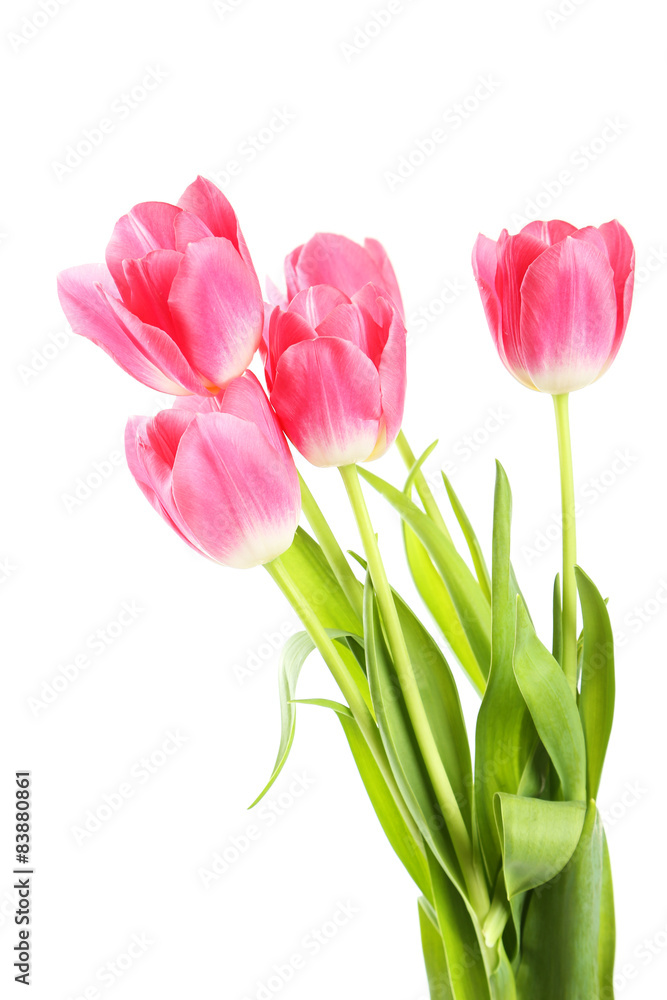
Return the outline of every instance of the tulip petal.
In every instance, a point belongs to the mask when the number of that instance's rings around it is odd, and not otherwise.
[[[606,257],[589,242],[568,236],[565,240],[549,248],[529,266],[522,285],[521,336],[526,366],[538,390],[554,394],[573,391],[592,382],[601,374],[613,342],[616,325],[616,305],[613,273]]]
[[[226,238],[231,242],[249,268],[254,271],[249,252],[235,213],[229,201],[215,184],[202,176],[198,176],[196,180],[188,186],[178,202],[179,207],[188,211],[203,221],[213,236]]]
[[[351,296],[370,281],[383,288],[385,279],[391,283],[393,292],[398,295],[400,308],[400,295],[393,270],[377,249],[380,245],[373,241],[372,252],[344,236],[328,233],[318,233],[301,248],[297,258],[295,250],[286,263],[286,274],[288,278],[288,295],[292,280],[288,272],[292,271],[296,280],[297,290],[313,285],[330,285]]]
[[[377,323],[366,309],[356,304],[344,304],[339,306],[330,313],[318,327],[317,332],[319,337],[333,337],[348,341],[358,347],[373,363],[378,368],[387,336],[387,330]],[[373,309],[377,308],[374,302]]]
[[[290,546],[295,532],[300,506],[298,477],[293,463],[289,464],[270,446],[261,430],[253,424],[229,413],[197,414],[181,438],[173,475],[173,495],[180,514],[199,543],[213,558],[225,564],[241,568],[262,564],[274,559]]]
[[[285,259],[284,264],[287,292],[287,298],[289,302],[294,298],[301,289],[297,271],[298,261],[305,244],[302,244],[294,249]]]
[[[297,293],[288,307],[290,312],[300,315],[314,330],[336,306],[344,303],[349,304],[350,300],[348,296],[337,288],[324,284],[309,287]]]
[[[393,443],[402,426],[406,388],[406,329],[399,312],[386,300],[380,299],[386,313],[384,326],[387,330],[385,347],[382,352],[379,369],[384,431],[384,446],[381,451],[376,448],[371,458],[380,457]]]
[[[184,255],[172,250],[158,250],[149,252],[144,258],[126,260],[123,264],[124,275],[129,290],[127,304],[128,308],[145,323],[163,329],[173,340],[174,332],[174,324],[168,305],[169,291]]]
[[[125,371],[144,384],[159,391],[175,394],[186,392],[205,392],[206,388],[195,375],[177,347],[164,331],[138,321],[115,296],[116,288],[104,264],[73,267],[58,276],[58,292],[62,308],[74,332],[87,338],[100,347]]]
[[[560,220],[539,221],[535,220],[523,227],[520,232],[538,239],[546,246],[549,246],[559,242],[566,237],[576,232],[576,227],[564,221]]]
[[[378,372],[368,357],[347,340],[320,338],[292,345],[280,358],[271,395],[271,401],[288,436],[300,452],[313,464],[320,467],[345,465],[368,459],[376,446],[382,417],[380,380]]]
[[[277,306],[272,312],[269,320],[268,333],[268,350],[265,361],[265,375],[269,391],[273,385],[278,360],[287,348],[298,342],[316,339],[317,335],[314,330],[300,314],[289,311],[283,312]]]
[[[600,226],[599,231],[605,242],[608,257],[614,273],[614,282],[618,314],[614,344],[606,368],[613,361],[620,347],[627,325],[632,299],[634,282],[635,254],[632,242],[625,228],[615,219]]]
[[[106,250],[106,260],[107,266],[124,300],[129,293],[123,269],[123,260],[139,259],[151,251],[159,249],[176,249],[174,221],[180,210],[171,204],[159,202],[145,202],[135,206],[117,222]]]
[[[197,242],[202,239],[209,238],[214,235],[206,224],[199,218],[186,210],[182,210],[175,218],[174,223],[175,240],[176,248],[181,253],[185,252],[189,243],[193,242]]]
[[[277,418],[259,381],[252,372],[247,371],[241,376],[232,380],[226,390],[217,397],[220,411],[233,415],[252,423],[260,429],[269,443],[278,454],[282,454],[291,462],[291,453],[284,435],[278,423]]]
[[[544,243],[529,234],[510,236],[504,231],[498,243],[498,268],[496,276],[496,289],[501,305],[502,318],[501,327],[501,336],[498,347],[502,359],[514,376],[525,385],[532,388],[533,384],[527,368],[520,328],[521,304],[521,287],[524,276],[528,268],[545,250]]]
[[[384,291],[387,297],[391,300],[398,310],[402,318],[404,318],[404,308],[402,298],[394,269],[384,247],[378,240],[367,237],[364,241],[364,247],[372,257],[381,276],[381,280],[378,283]]]
[[[472,256],[472,265],[475,278],[480,291],[483,306],[488,324],[497,347],[501,342],[501,305],[496,290],[497,253],[496,242],[479,233],[473,249]]]
[[[188,245],[170,291],[169,306],[176,323],[178,343],[197,371],[213,384],[221,387],[248,367],[261,339],[263,323],[263,302],[257,277],[245,264],[228,239],[212,237]]]

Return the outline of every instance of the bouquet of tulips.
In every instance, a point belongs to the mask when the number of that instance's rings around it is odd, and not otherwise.
[[[320,233],[285,258],[286,295],[270,285],[266,304],[233,208],[213,183],[198,177],[175,205],[156,202],[138,204],[116,224],[102,264],[71,268],[59,276],[60,300],[73,329],[102,347],[124,370],[146,385],[178,398],[154,417],[132,417],[127,426],[126,455],[136,483],[155,509],[192,549],[228,567],[264,566],[300,617],[305,630],[288,640],[280,664],[281,742],[270,785],[285,763],[293,739],[299,674],[310,653],[317,649],[338,684],[341,700],[310,699],[316,710],[336,713],[375,812],[390,843],[421,893],[418,919],[432,1000],[609,1000],[613,997],[614,913],[610,862],[596,800],[614,709],[613,639],[605,600],[575,560],[575,511],[567,395],[601,377],[620,348],[630,309],[634,270],[633,244],[619,222],[580,229],[561,221],[529,223],[518,235],[476,240],[472,265],[493,339],[504,365],[525,386],[554,396],[562,487],[563,565],[553,590],[553,632],[546,645],[537,634],[510,561],[511,493],[506,471],[497,466],[492,549],[488,563],[459,499],[445,477],[450,509],[444,516],[421,470],[429,448],[417,459],[401,431],[405,390],[406,329],[399,286],[386,252],[375,239],[359,245],[341,236]],[[441,634],[435,638],[389,582],[364,496],[370,487],[400,514],[407,562],[415,584]],[[339,469],[358,525],[362,554],[347,556],[295,465],[288,440],[310,464]],[[481,698],[475,733],[467,734],[453,670],[465,674]],[[406,465],[405,480],[394,486],[365,467],[395,444]],[[459,525],[467,551],[457,551],[446,522]],[[266,388],[248,368],[259,350]],[[297,526],[302,512],[311,529]]]

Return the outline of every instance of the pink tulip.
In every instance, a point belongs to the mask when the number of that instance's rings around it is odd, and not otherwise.
[[[287,301],[291,301],[298,293],[314,285],[331,285],[351,297],[367,284],[371,283],[381,290],[384,297],[391,300],[403,319],[404,313],[400,291],[394,270],[382,245],[375,239],[366,239],[362,246],[343,236],[327,233],[318,233],[306,243],[298,247],[288,255],[285,261],[285,272],[287,288]],[[287,305],[275,300],[274,304]]]
[[[200,177],[185,190],[177,206],[158,202],[139,203],[116,224],[106,252],[106,263],[73,267],[59,274],[58,287],[61,304],[73,330],[98,344],[127,372],[149,387],[173,394],[213,394],[246,369],[260,342],[263,322],[263,303],[259,284],[235,214],[226,198],[210,181]]]
[[[504,365],[524,386],[555,395],[568,393],[594,382],[609,368],[620,347],[628,321],[634,278],[634,249],[626,230],[615,220],[598,227],[578,229],[564,221],[532,222],[512,237],[504,229],[496,243],[480,234],[473,249],[473,267],[491,332]]]
[[[217,397],[187,397],[153,418],[131,417],[126,430],[126,453],[131,472],[150,503],[185,541],[198,551],[223,564],[243,568],[266,563],[283,553],[292,543],[300,512],[300,490],[296,468],[290,450],[262,387],[250,371],[232,381]]]
[[[263,345],[266,377],[272,403],[287,434],[299,451],[315,466],[340,466],[374,459],[382,455],[392,444],[401,426],[406,383],[406,331],[398,311],[374,285],[368,284],[350,298],[339,289],[326,285],[318,285],[297,293],[287,309],[275,308],[269,318],[268,345]]]

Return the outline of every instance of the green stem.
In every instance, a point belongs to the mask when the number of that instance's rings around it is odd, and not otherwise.
[[[305,515],[337,580],[360,622],[363,620],[363,598],[362,589],[328,523],[304,480],[299,473],[299,480],[301,489],[302,507]]]
[[[361,487],[356,466],[351,464],[340,469],[356,519],[368,563],[371,578],[407,708],[423,758],[447,823],[449,832],[469,891],[471,904],[481,919],[487,914],[490,902],[484,877],[474,863],[472,843],[453,790],[440,756],[421,697],[394,601]]]
[[[421,469],[414,474],[414,484],[425,511],[450,541],[451,537],[434,496],[426,479]],[[416,458],[402,430],[401,430],[396,439],[396,446],[409,472],[415,466]]]
[[[577,660],[577,592],[575,572],[576,556],[576,515],[571,440],[568,407],[568,394],[553,395],[555,411],[558,441],[561,487],[563,549],[563,571],[562,660],[563,670],[573,692],[576,693],[578,669]]]
[[[295,610],[336,681],[366,741],[388,787],[418,848],[423,849],[422,837],[404,801],[391,770],[378,728],[361,693],[352,679],[332,640],[311,606],[278,557],[264,566]]]

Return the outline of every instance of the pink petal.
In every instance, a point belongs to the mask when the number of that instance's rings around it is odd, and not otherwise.
[[[277,419],[264,390],[255,375],[247,370],[243,375],[231,381],[226,389],[217,398],[220,411],[233,415],[252,423],[260,429],[271,446],[287,460],[291,461],[291,452]]]
[[[522,228],[520,232],[538,239],[546,246],[555,244],[576,231],[576,227],[568,223],[561,220],[552,220],[548,221],[535,221],[531,222]]]
[[[265,375],[269,391],[272,387],[278,362],[284,351],[294,344],[303,341],[316,339],[317,334],[314,330],[300,314],[289,311],[283,312],[278,306],[271,312],[268,331],[268,348],[265,361]]]
[[[296,261],[292,256],[289,266],[294,270],[298,288],[303,289],[313,285],[330,285],[343,291],[346,295],[351,296],[370,281],[382,288],[384,279],[388,272],[382,261],[378,263],[371,252],[348,238],[334,234],[318,233],[303,246]],[[393,275],[393,283],[397,292],[397,284]],[[288,276],[288,293],[290,281]]]
[[[610,365],[619,350],[627,325],[632,299],[634,282],[635,254],[632,242],[626,230],[617,220],[613,220],[600,226],[599,231],[605,242],[608,257],[614,273],[614,282],[617,305],[617,324],[613,348],[608,363]]]
[[[380,380],[378,372],[370,360],[355,346],[347,340],[319,338],[293,345],[280,358],[271,395],[271,401],[284,429],[299,451],[314,465],[323,467],[344,465],[368,459],[377,444],[382,414]]]
[[[126,260],[123,265],[124,275],[129,290],[126,302],[129,309],[144,322],[162,329],[173,338],[174,326],[168,303],[168,299],[174,277],[183,258],[182,254],[172,250],[159,250],[150,252],[143,258]]]
[[[398,309],[402,318],[404,318],[404,309],[401,295],[394,269],[384,248],[380,242],[371,238],[366,238],[363,245],[373,259],[381,275],[380,285],[388,297]]]
[[[521,288],[524,276],[531,263],[545,251],[544,244],[533,236],[520,234],[509,237],[505,230],[501,235],[498,245],[498,267],[496,275],[496,291],[501,304],[502,321],[501,326],[501,335],[498,345],[501,358],[515,377],[524,384],[532,387],[531,379],[527,372],[527,367],[520,330],[521,302]]]
[[[187,211],[183,210],[175,217],[174,226],[176,249],[181,252],[185,252],[189,243],[198,241],[215,235],[201,219]]]
[[[299,483],[292,459],[289,463],[270,446],[261,430],[253,424],[229,413],[198,414],[185,431],[179,448],[173,476],[173,493],[178,510],[203,549],[215,559],[227,565],[243,568],[265,563],[279,556],[292,542],[300,510]]]
[[[479,288],[486,317],[489,327],[497,347],[501,341],[501,305],[496,290],[497,253],[496,242],[479,233],[474,246],[472,256],[472,265],[475,278]]]
[[[247,265],[254,271],[251,259],[235,213],[229,201],[214,183],[199,175],[194,183],[190,184],[178,201],[178,206],[199,217],[206,225],[213,236],[226,238],[231,242]]]
[[[159,249],[176,249],[174,221],[180,210],[175,205],[159,202],[145,202],[135,206],[117,222],[106,250],[106,264],[121,294],[125,300],[128,290],[122,266],[124,260],[141,258],[151,251]]]
[[[285,258],[284,267],[287,290],[287,298],[290,302],[301,289],[297,269],[298,261],[304,247],[304,243],[296,248]]]
[[[61,273],[58,278],[58,293],[63,310],[75,333],[86,337],[99,346],[124,370],[144,384],[159,391],[175,394],[206,391],[171,339],[161,329],[139,322],[115,296],[116,288],[105,266],[92,264],[71,268]]]
[[[594,381],[601,374],[613,343],[616,324],[616,305],[612,270],[605,256],[588,242],[570,236],[541,254],[528,269],[522,287],[521,337],[526,366],[538,390],[554,394],[573,391]]]
[[[344,304],[339,306],[327,315],[317,328],[318,337],[335,337],[348,341],[356,346],[378,367],[387,336],[387,330],[377,323],[366,309],[356,304]],[[377,309],[375,301],[372,308]]]
[[[334,308],[340,304],[350,302],[348,296],[337,288],[323,284],[309,287],[297,293],[288,307],[290,312],[300,315],[314,330]]]
[[[393,443],[402,425],[407,380],[406,373],[406,329],[399,312],[387,300],[380,300],[385,309],[386,344],[382,352],[379,369],[384,431],[384,447],[377,445],[371,458],[380,457]]]
[[[263,323],[263,303],[258,281],[253,271],[249,269],[227,239],[212,237],[188,245],[171,289],[169,306],[178,331],[178,341],[194,368],[213,384],[221,387],[248,367],[261,339]]]

